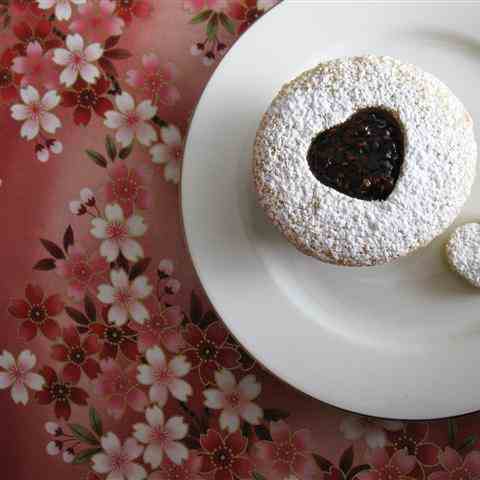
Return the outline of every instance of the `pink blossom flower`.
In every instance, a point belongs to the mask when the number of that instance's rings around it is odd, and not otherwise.
[[[388,440],[386,431],[395,432],[402,430],[403,426],[402,422],[396,421],[380,420],[362,416],[352,415],[347,415],[342,421],[340,425],[340,430],[348,440],[357,440],[364,437],[367,444],[370,448],[382,448],[386,446]]]
[[[72,10],[71,3],[78,5],[85,4],[87,0],[37,0],[38,7],[43,10],[49,9],[55,7],[54,13],[56,18],[61,21],[62,20],[68,20],[72,14]]]
[[[11,114],[14,119],[18,121],[24,121],[21,130],[21,136],[29,140],[35,138],[38,134],[41,128],[49,133],[53,133],[62,125],[57,116],[49,112],[60,103],[60,97],[55,90],[47,91],[40,100],[38,90],[31,86],[20,89],[20,94],[24,104],[16,104],[11,107]]]
[[[120,419],[123,415],[126,409],[127,405],[135,411],[142,412],[148,404],[148,399],[146,394],[140,389],[136,379],[136,366],[131,366],[126,369],[122,367],[113,359],[110,358],[100,361],[101,374],[93,383],[95,394],[107,399],[107,413],[116,419]]]
[[[11,388],[11,397],[16,404],[21,403],[26,406],[29,398],[27,388],[37,391],[41,390],[45,382],[44,378],[40,375],[32,371],[36,363],[36,356],[28,350],[25,350],[20,353],[16,362],[12,354],[4,350],[0,358],[0,389]]]
[[[143,70],[131,70],[127,72],[127,83],[133,87],[144,91],[153,99],[154,103],[159,102],[171,106],[175,104],[180,99],[180,94],[178,90],[172,83],[178,76],[178,71],[176,67],[173,63],[166,63],[162,65],[158,57],[155,53],[144,54],[142,58]]]
[[[96,79],[100,76],[100,70],[92,63],[99,59],[103,54],[103,47],[98,43],[92,43],[85,48],[83,38],[78,34],[67,35],[66,40],[67,49],[59,48],[55,49],[53,59],[55,63],[65,67],[60,76],[60,82],[69,87],[73,85],[79,76],[88,83],[95,83]]]
[[[475,450],[467,454],[463,460],[460,454],[451,447],[446,447],[444,451],[439,454],[439,461],[444,471],[438,471],[434,472],[429,475],[429,480],[456,480],[460,479],[467,480],[472,480],[480,477],[480,451]]]
[[[192,386],[181,378],[190,372],[190,365],[182,354],[174,357],[168,362],[163,351],[160,347],[156,346],[147,350],[145,355],[148,363],[139,365],[137,379],[141,384],[150,386],[149,395],[150,400],[157,403],[161,406],[165,405],[167,401],[169,392],[175,398],[181,401],[187,401],[187,397],[193,394]]]
[[[105,480],[143,480],[147,477],[147,473],[142,466],[134,461],[142,454],[143,448],[134,438],[127,438],[122,445],[118,437],[114,433],[110,432],[101,437],[102,453],[95,454],[92,458],[93,463],[92,467],[95,472],[108,475]]]
[[[149,208],[151,201],[151,195],[147,188],[149,181],[149,176],[146,171],[139,168],[128,168],[124,162],[120,161],[116,161],[108,166],[108,172],[110,179],[106,186],[106,201],[110,203],[116,203],[120,204],[125,215],[130,217],[134,207],[141,209],[145,209]]]
[[[22,79],[21,83],[24,87],[28,84],[33,85],[37,84],[51,90],[56,86],[56,79],[57,75],[52,63],[52,58],[49,52],[44,54],[42,47],[38,41],[28,43],[26,50],[26,55],[17,57],[13,59],[13,63],[12,70],[18,74],[22,75]]]
[[[131,282],[126,272],[122,269],[117,270],[111,270],[110,275],[111,285],[107,284],[102,284],[98,286],[98,293],[97,297],[101,302],[111,306],[108,312],[108,320],[117,326],[121,326],[127,323],[129,318],[133,319],[135,322],[142,323],[150,317],[149,312],[141,301],[148,297],[154,288],[149,284],[147,276],[142,275],[138,276]]]
[[[404,450],[397,451],[391,458],[385,449],[378,448],[371,451],[369,462],[372,468],[370,470],[362,472],[358,475],[359,480],[403,480],[411,478],[409,475],[414,469],[416,465],[416,460],[414,456],[410,455]]]
[[[228,4],[227,0],[184,0],[184,9],[191,13],[195,13],[200,11],[204,9],[212,10],[217,12],[221,12],[227,8]]]
[[[148,480],[205,480],[200,474],[202,467],[202,457],[194,451],[190,451],[187,459],[182,464],[178,465],[172,462],[169,458],[165,458],[159,470],[151,473]]]
[[[125,218],[123,211],[120,205],[116,204],[108,204],[105,208],[105,218],[97,217],[92,219],[91,223],[93,227],[90,231],[95,238],[102,240],[100,247],[100,253],[108,262],[112,262],[116,260],[120,253],[129,261],[136,262],[144,256],[143,248],[134,238],[143,236],[147,230],[147,226],[141,216],[135,214]]]
[[[180,416],[174,416],[170,418],[165,422],[165,418],[162,409],[157,406],[154,406],[147,409],[145,414],[147,423],[136,423],[133,427],[135,431],[133,435],[140,442],[146,445],[143,458],[145,463],[150,464],[152,468],[157,468],[162,464],[164,453],[174,464],[179,464],[188,457],[188,449],[179,440],[184,439],[188,431],[188,426]]]
[[[68,295],[76,301],[82,300],[86,292],[91,288],[95,287],[99,276],[108,268],[108,264],[105,259],[94,254],[87,254],[85,250],[79,246],[74,246],[70,248],[68,256],[65,260],[56,260],[56,270],[59,275],[67,279],[68,283]]]
[[[152,157],[152,162],[156,164],[165,164],[164,174],[165,180],[169,181],[173,183],[178,183],[180,176],[180,163],[183,153],[183,143],[180,131],[175,125],[170,125],[167,127],[161,127],[161,137],[164,143],[158,143],[150,148],[150,153]]]
[[[146,320],[143,324],[133,323],[130,327],[138,333],[138,347],[141,352],[145,352],[148,349],[156,345],[161,344],[169,351],[173,353],[178,353],[186,344],[183,338],[181,328],[181,323],[183,319],[183,314],[179,306],[170,306],[168,307],[161,307],[158,313],[152,315],[150,319]]]
[[[157,270],[161,276],[166,277],[171,276],[173,273],[174,269],[174,265],[172,260],[168,259],[162,259],[159,263],[157,269]]]
[[[240,418],[254,425],[258,425],[263,417],[263,411],[257,404],[252,402],[260,394],[261,386],[253,375],[247,375],[237,384],[235,377],[229,370],[223,369],[214,373],[218,389],[211,388],[203,391],[205,398],[204,404],[209,408],[222,410],[219,420],[220,427],[227,430],[231,433],[237,430],[240,426]]]
[[[271,422],[270,427],[270,431],[273,441],[263,441],[257,442],[254,446],[253,455],[260,465],[271,470],[275,478],[286,478],[292,475],[298,478],[306,479],[311,478],[317,471],[316,466],[311,454],[313,448],[311,434],[307,429],[299,430],[292,434],[291,430],[286,422],[281,420],[276,422]]]
[[[153,142],[157,140],[157,134],[154,128],[148,123],[156,114],[157,108],[153,106],[150,100],[144,100],[136,106],[132,96],[126,92],[115,96],[115,102],[119,111],[110,110],[105,113],[106,120],[103,123],[109,128],[116,129],[116,140],[124,147],[129,146],[135,138],[142,144],[148,146]]]
[[[84,34],[88,32],[94,34],[100,34],[110,36],[118,36],[122,34],[126,22],[115,14],[116,4],[114,0],[101,0],[97,2],[89,2],[78,7],[78,17],[69,24],[69,29],[75,33]]]

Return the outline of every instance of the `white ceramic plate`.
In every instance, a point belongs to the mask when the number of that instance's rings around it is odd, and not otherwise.
[[[313,65],[326,59],[370,53],[393,56],[420,66],[446,82],[469,109],[478,126],[480,122],[480,2],[332,2],[287,0],[262,18],[236,44],[221,63],[207,87],[196,110],[186,146],[182,183],[182,204],[186,234],[193,261],[207,293],[218,312],[239,341],[273,373],[304,392],[338,407],[374,416],[410,419],[436,418],[470,412],[480,408],[480,291],[468,286],[448,270],[443,258],[445,235],[412,256],[382,267],[348,268],[327,265],[298,253],[268,222],[256,204],[251,175],[252,144],[261,116],[282,84]],[[480,218],[480,187],[478,179],[471,197],[457,223]]]

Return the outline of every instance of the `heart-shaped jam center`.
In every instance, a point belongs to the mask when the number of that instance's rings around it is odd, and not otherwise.
[[[307,154],[307,160],[312,173],[321,183],[349,196],[363,200],[385,200],[391,193],[399,175],[404,156],[404,142],[402,129],[397,119],[389,111],[379,108],[369,108],[360,110],[343,123],[320,133],[313,139]]]

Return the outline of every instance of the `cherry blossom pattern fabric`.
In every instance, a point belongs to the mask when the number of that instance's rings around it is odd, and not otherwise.
[[[48,471],[51,479],[74,478],[92,480],[266,480],[407,480],[475,480],[480,478],[479,419],[475,416],[450,421],[406,423],[380,420],[346,414],[300,394],[263,370],[236,341],[208,303],[195,276],[183,240],[177,199],[185,135],[191,113],[210,74],[232,43],[276,2],[267,0],[0,0],[1,37],[0,80],[1,117],[8,125],[0,174],[4,228],[2,276],[3,326],[0,336],[0,407],[4,413],[0,444],[3,454],[0,476],[25,480],[39,471]]]

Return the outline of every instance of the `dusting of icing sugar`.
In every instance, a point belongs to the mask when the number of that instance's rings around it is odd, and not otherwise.
[[[480,288],[480,223],[468,223],[456,228],[450,237],[446,245],[446,252],[448,261],[452,268],[461,276],[474,286]]]
[[[403,63],[390,57],[363,56],[329,61],[307,71],[283,87],[266,112],[258,130],[254,146],[254,180],[260,203],[270,219],[295,246],[305,253],[326,262],[352,266],[367,266],[385,263],[407,254],[428,243],[448,227],[458,214],[469,194],[475,175],[477,149],[474,137],[472,119],[462,104],[441,81],[415,66]],[[399,177],[390,196],[385,201],[366,201],[352,198],[322,184],[311,173],[307,160],[307,152],[313,138],[319,133],[345,121],[359,110],[371,107],[384,108],[393,113],[402,125],[405,144],[405,156]]]

